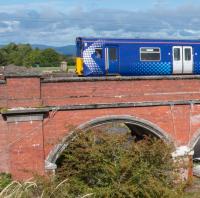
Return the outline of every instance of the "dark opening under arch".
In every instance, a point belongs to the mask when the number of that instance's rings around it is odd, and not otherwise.
[[[189,148],[194,151],[193,159],[194,158],[200,158],[200,130],[198,130],[192,138],[189,145]]]

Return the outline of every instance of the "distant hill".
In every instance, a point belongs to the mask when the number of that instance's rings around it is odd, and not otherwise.
[[[42,50],[49,48],[51,48],[58,52],[58,53],[68,55],[75,55],[76,53],[76,49],[75,45],[72,45],[57,47],[45,45],[33,44],[32,47],[34,48],[38,48]]]
[[[38,48],[42,50],[49,48],[51,48],[58,52],[58,53],[66,55],[75,55],[76,53],[76,46],[74,45],[70,45],[58,47],[45,45],[35,44],[32,45],[33,48],[35,48],[33,49]],[[0,49],[1,48],[5,45],[0,45]]]

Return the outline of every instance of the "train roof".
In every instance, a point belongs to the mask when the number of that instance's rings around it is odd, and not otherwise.
[[[93,42],[98,40],[100,41],[104,41],[114,43],[112,42],[121,43],[162,43],[179,43],[188,44],[186,43],[195,44],[200,44],[200,39],[189,39],[191,40],[185,39],[155,39],[137,38],[132,38],[134,39],[126,38],[104,38],[86,37],[77,37],[76,41],[77,40],[79,40],[83,42]]]

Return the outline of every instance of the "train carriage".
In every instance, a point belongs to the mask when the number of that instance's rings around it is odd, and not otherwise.
[[[76,73],[81,76],[93,76],[116,75],[137,76],[146,75],[144,76],[153,75],[166,75],[189,74],[200,74],[200,40],[171,40],[149,39],[116,39],[94,38],[84,38],[78,37],[76,41],[77,54]]]

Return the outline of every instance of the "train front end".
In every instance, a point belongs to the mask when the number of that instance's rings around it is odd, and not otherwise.
[[[76,41],[76,69],[75,71],[78,76],[82,76],[83,74],[83,65],[82,50],[82,40],[81,38],[77,38]]]

